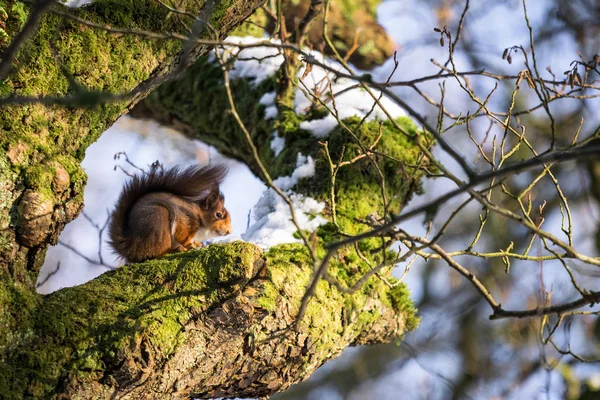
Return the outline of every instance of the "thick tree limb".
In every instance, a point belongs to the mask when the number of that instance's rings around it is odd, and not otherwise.
[[[249,243],[233,242],[117,269],[79,287],[64,289],[42,298],[37,312],[27,321],[29,334],[15,339],[4,364],[0,364],[0,393],[2,398],[44,397],[56,391],[66,398],[110,398],[114,395],[124,399],[205,397],[258,397],[270,395],[304,379],[325,361],[336,356],[347,346],[369,343],[387,342],[400,337],[405,331],[405,320],[415,317],[402,284],[393,289],[374,279],[368,290],[350,296],[341,294],[322,281],[298,331],[288,330],[296,316],[305,287],[312,273],[312,263],[306,249],[299,245],[284,245],[265,253]]]

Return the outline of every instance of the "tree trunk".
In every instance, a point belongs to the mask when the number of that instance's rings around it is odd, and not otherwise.
[[[4,96],[63,96],[91,107],[34,104],[1,107],[0,149],[0,398],[109,398],[256,397],[270,395],[308,377],[317,367],[351,345],[392,341],[418,322],[406,288],[392,280],[373,277],[352,294],[343,294],[324,281],[319,283],[298,330],[290,330],[315,267],[305,247],[295,244],[278,245],[266,251],[243,241],[219,245],[120,268],[78,287],[64,289],[47,296],[36,295],[34,285],[48,245],[55,243],[62,228],[81,211],[85,176],[79,164],[86,149],[118,116],[130,109],[161,81],[156,79],[176,70],[182,58],[190,63],[206,52],[205,48],[194,49],[187,57],[180,57],[182,44],[175,41],[154,41],[131,35],[113,35],[53,14],[43,17],[36,32],[13,60],[15,71],[0,86]],[[152,110],[160,120],[172,122],[259,171],[237,125],[222,111],[226,109],[221,70],[203,58],[177,82],[165,85],[141,110]],[[286,115],[273,121],[265,121],[259,98],[278,85],[273,79],[257,88],[242,79],[234,81],[242,115],[252,128],[254,138],[273,177],[291,174],[299,151],[316,159],[316,174],[295,186],[298,192],[328,203],[330,176],[317,140],[298,128],[303,116]],[[179,20],[154,1],[100,0],[85,8],[69,11],[81,18],[117,27],[158,32],[177,31]],[[335,190],[338,198],[338,225],[351,234],[365,229],[366,210],[380,210],[379,200],[372,194],[379,189],[378,178],[369,165],[360,162],[340,172]],[[356,118],[345,121],[366,141],[373,142],[382,128],[382,144],[396,157],[412,164],[420,157],[417,149],[388,123],[360,123]],[[222,39],[264,0],[215,2],[209,20]],[[388,180],[387,191],[395,197],[389,211],[397,211],[419,187],[420,174],[399,174],[397,167],[378,159]],[[342,249],[332,262],[330,273],[349,288],[371,267],[356,256],[358,249]],[[354,157],[359,149],[339,126],[328,138],[333,157]],[[8,17],[5,30],[12,39],[23,22],[13,6],[23,3],[7,2]],[[140,88],[134,99],[99,104],[98,91],[121,93]],[[274,124],[286,135],[286,148],[277,157],[268,147]],[[313,239],[319,246],[340,236],[331,221],[318,229]],[[382,262],[387,252],[373,252],[382,242],[377,238],[359,243],[372,262]],[[191,2],[180,6],[198,15],[201,10]],[[408,120],[401,121],[408,130],[417,130]]]

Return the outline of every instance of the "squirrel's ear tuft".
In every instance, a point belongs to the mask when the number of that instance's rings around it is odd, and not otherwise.
[[[202,208],[206,209],[210,209],[211,208],[222,198],[222,194],[221,194],[218,186],[215,186],[210,192],[207,197],[202,200],[201,200],[200,204]]]

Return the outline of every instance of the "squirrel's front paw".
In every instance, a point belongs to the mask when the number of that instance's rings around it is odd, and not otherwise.
[[[194,240],[195,241],[192,241],[187,245],[188,249],[192,249],[199,248],[203,247],[203,246],[202,242]]]

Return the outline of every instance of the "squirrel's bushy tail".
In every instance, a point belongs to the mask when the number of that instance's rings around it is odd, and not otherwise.
[[[186,199],[190,201],[199,201],[206,197],[211,191],[222,183],[227,173],[226,165],[217,164],[202,167],[194,166],[181,170],[178,166],[169,169],[153,168],[150,172],[134,176],[130,181],[126,183],[117,201],[115,209],[112,214],[109,226],[109,243],[120,256],[130,261],[128,255],[137,245],[128,233],[129,215],[136,202],[145,195],[156,192],[166,192]]]

